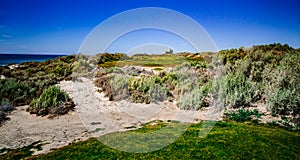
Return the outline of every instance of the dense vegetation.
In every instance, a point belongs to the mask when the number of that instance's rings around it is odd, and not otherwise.
[[[179,95],[183,95],[189,93],[197,83],[196,79],[200,78],[199,80],[204,80],[206,75],[201,73],[205,72],[193,73],[185,72],[182,70],[186,70],[191,66],[188,64],[184,64],[178,67],[177,67],[170,72],[162,72],[158,75],[156,75],[150,72],[150,73],[140,68],[131,68],[127,73],[126,69],[120,68],[111,68],[107,69],[105,68],[99,72],[98,71],[97,77],[98,79],[94,82],[97,86],[101,87],[105,94],[112,100],[117,100],[124,99],[129,97],[131,102],[140,103],[147,103],[167,100],[171,101]],[[198,78],[194,74],[198,74]]]
[[[113,149],[93,138],[83,142],[78,142],[59,149],[55,150],[48,154],[36,156],[28,157],[28,159],[105,159],[299,159],[300,137],[299,133],[287,131],[281,128],[250,124],[246,124],[226,122],[218,122],[207,136],[203,138],[199,137],[199,133],[203,128],[202,123],[190,125],[186,132],[174,142],[163,148],[154,152],[140,153],[129,153]],[[1,159],[12,159],[26,157],[30,154],[30,148],[36,148],[36,146],[29,146],[24,148],[15,150],[10,150],[6,155],[2,155]],[[161,122],[156,124],[158,125],[147,124],[142,128],[135,131],[129,131],[142,136],[145,133],[155,133],[154,131],[174,124],[172,123]],[[111,136],[117,140],[126,138],[126,134],[120,133],[105,134],[104,138],[108,138]],[[125,148],[137,147],[138,144],[132,142],[136,141],[126,141]],[[156,143],[163,143],[164,139],[156,139]],[[116,146],[119,143],[125,143],[122,141],[116,141]],[[145,144],[143,145],[145,146],[152,147]],[[176,134],[174,131],[172,134]]]
[[[227,70],[227,79],[229,80],[227,96],[235,96],[235,88],[240,97],[232,97],[227,100],[229,104],[233,105],[242,106],[247,105],[251,102],[255,102],[260,100],[265,101],[271,111],[281,114],[291,114],[296,115],[300,113],[300,91],[299,93],[300,87],[300,52],[286,45],[272,44],[271,45],[255,46],[250,49],[233,49],[220,51],[219,55],[221,58]],[[244,102],[240,103],[239,98],[243,99]],[[241,86],[234,87],[235,83]],[[238,81],[231,83],[229,82],[236,80]],[[236,83],[241,82],[240,84]]]
[[[233,109],[246,108],[258,103],[266,105],[268,110],[275,115],[292,115],[289,121],[295,124],[299,124],[300,104],[300,54],[299,50],[294,49],[287,45],[274,44],[268,45],[258,45],[248,49],[244,48],[237,49],[223,50],[217,53],[208,64],[202,54],[183,53],[176,55],[147,55],[143,54],[130,57],[131,60],[108,61],[123,65],[115,67],[102,68],[97,75],[96,85],[103,88],[104,93],[112,100],[117,100],[129,98],[131,102],[140,103],[148,103],[167,100],[172,101],[176,100],[178,107],[183,109],[192,110],[198,110],[207,106],[218,97],[223,101],[224,108],[228,109],[233,108]],[[123,66],[126,65],[156,66],[161,67],[173,66],[172,70],[165,71],[160,68],[159,74],[147,73],[142,69],[132,67],[130,74]],[[223,73],[217,78],[212,78],[220,66],[224,69],[218,71]],[[106,67],[110,64],[103,63]],[[173,60],[169,60],[170,56]]]
[[[227,104],[236,107],[243,107],[248,106],[252,103],[265,103],[267,107],[274,115],[278,114],[283,115],[293,115],[292,121],[299,123],[300,106],[300,52],[286,45],[274,44],[270,45],[254,46],[253,48],[247,49],[236,49],[220,51],[219,55],[227,70],[227,78],[230,83],[227,83],[227,95],[226,100]],[[236,82],[231,83],[231,82],[236,80]],[[234,87],[231,85],[238,85]]]
[[[0,75],[4,75],[6,79],[0,79],[0,106],[7,105],[18,106],[27,104],[31,103],[33,99],[38,98],[48,87],[52,86],[62,80],[70,80],[71,78],[73,63],[75,59],[75,56],[71,55],[69,56],[59,57],[55,59],[51,60],[47,60],[43,62],[24,62],[18,65],[18,67],[10,68],[7,66],[0,66]],[[2,111],[0,114],[3,115]]]

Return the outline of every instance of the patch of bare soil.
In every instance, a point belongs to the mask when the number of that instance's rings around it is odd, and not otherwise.
[[[69,144],[70,142],[88,139],[89,135],[80,120],[79,116],[74,112],[68,114],[63,116],[56,117],[52,119],[45,117],[40,117],[32,115],[25,111],[28,106],[20,106],[14,111],[9,116],[10,120],[4,122],[0,128],[0,148],[17,148],[26,146],[31,144],[34,142],[41,141],[41,143],[45,144],[42,151],[35,152],[37,153],[35,154],[49,152],[50,149],[60,147]]]

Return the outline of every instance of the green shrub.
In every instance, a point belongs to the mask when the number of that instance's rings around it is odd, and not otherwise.
[[[251,59],[251,61],[261,61],[267,63],[273,63],[279,62],[282,56],[283,55],[290,52],[291,51],[295,51],[294,49],[286,44],[282,45],[278,43],[273,43],[275,44],[264,45],[260,45],[254,46],[250,49],[246,49],[242,48],[237,49],[223,50],[219,51],[217,56],[220,57],[224,65],[227,64],[234,64],[238,60]]]
[[[14,109],[13,105],[9,102],[3,101],[4,102],[0,103],[0,124],[4,121],[8,119],[7,116],[7,115],[10,111],[14,110]]]
[[[298,51],[287,45],[283,45],[276,43],[275,44],[254,46],[249,49],[233,49],[220,51],[217,55],[222,60],[227,72],[227,79],[226,86],[227,90],[226,97],[226,105],[232,106],[236,108],[242,106],[249,105],[250,102],[266,102],[268,106],[269,110],[273,111],[273,113],[286,114],[293,114],[294,116],[300,113],[300,97],[299,89],[300,79],[299,73],[300,71],[299,66],[300,60]]]
[[[174,95],[175,95],[179,96],[192,91],[195,88],[193,87],[198,87],[197,83],[199,79],[198,80],[198,75],[196,75],[193,73],[188,73],[192,70],[188,64],[184,64],[182,65],[177,67],[172,71],[163,76],[161,80],[162,84]]]
[[[103,53],[105,54],[99,54],[98,56],[99,58],[98,63],[99,65],[104,67],[105,66],[104,64],[108,62],[113,62],[121,60],[128,60],[130,59],[126,54],[122,53],[117,53],[113,54],[107,53]]]
[[[236,110],[238,111],[230,111],[225,113],[226,117],[228,120],[232,120],[238,122],[243,122],[251,120],[256,117],[257,119],[261,117],[263,115],[259,113],[257,109],[254,109],[253,111],[246,109],[247,110],[241,109]]]
[[[54,114],[64,114],[73,109],[74,108],[74,104],[65,92],[60,90],[60,88],[56,86],[51,86],[43,92],[39,98],[33,100],[30,104],[30,107],[26,110],[33,114],[41,115]]]
[[[172,91],[173,90],[174,90],[177,85],[178,81],[178,78],[176,74],[172,72],[167,73],[165,76],[165,74],[161,74],[162,78],[161,82],[162,80],[162,84],[163,82],[167,87],[168,89]]]
[[[207,83],[207,84],[198,89],[199,88],[195,88],[190,92],[185,93],[187,94],[183,94],[178,98],[178,102],[177,105],[180,109],[189,110],[198,110],[209,105],[209,101],[207,100],[209,92],[211,91],[211,83]]]
[[[109,100],[113,100],[113,95],[111,83],[113,77],[112,75],[108,75],[106,76],[102,76],[98,78],[94,81],[94,83],[97,87],[101,87],[104,94],[104,96],[109,97]]]
[[[108,74],[104,76],[98,77],[95,81],[96,86],[101,87],[103,92],[104,92],[105,96],[109,97],[109,100],[120,100],[125,99],[130,97],[130,101],[134,102],[135,103],[148,103],[158,101],[162,101],[166,99],[170,95],[166,87],[162,85],[161,80],[161,78],[157,76],[153,76],[147,77],[143,75],[139,78],[137,78],[130,76],[122,74],[116,74],[112,73],[114,74]]]
[[[5,66],[0,66],[0,75],[4,75],[6,77],[10,77],[11,76],[11,72],[9,67]]]
[[[226,87],[227,91],[226,96],[226,105],[236,108],[249,105],[253,100],[254,92],[255,94],[253,86],[249,79],[244,76],[243,74],[239,73],[237,73],[237,75],[232,74],[228,74],[226,77]]]
[[[128,98],[130,94],[129,93],[129,85],[131,81],[131,78],[125,75],[121,74],[114,74],[110,82],[111,90],[111,95],[109,96],[113,96],[112,99],[116,101]]]
[[[218,55],[221,59],[224,65],[229,63],[234,64],[236,60],[243,59],[246,55],[246,54],[245,50],[241,49],[232,49],[228,50],[223,50],[219,51]]]
[[[112,67],[108,68],[103,68],[99,71],[97,72],[96,77],[100,77],[111,73],[115,73],[122,74],[123,72],[120,68],[116,67]]]
[[[207,68],[207,66],[208,66],[206,61],[193,61],[195,62],[191,62],[191,66],[192,66],[198,69],[199,68]]]
[[[0,103],[3,102],[10,101],[8,102],[13,102],[14,105],[22,105],[27,104],[28,100],[32,99],[31,98],[30,94],[32,94],[32,92],[31,87],[27,84],[20,81],[16,81],[12,79],[1,79],[0,82]]]
[[[7,116],[5,112],[4,111],[0,111],[0,124],[7,119],[6,115]]]
[[[74,62],[73,65],[73,72],[78,73],[86,73],[90,72],[93,68],[88,62],[87,60],[81,59],[76,59],[78,60]],[[58,68],[54,69],[59,71],[55,71],[58,72],[65,72],[64,70],[60,71],[57,69]]]
[[[14,106],[9,102],[2,102],[0,106],[0,111],[6,112],[10,112],[10,111],[14,110]]]
[[[56,83],[64,79],[66,80],[69,79],[72,72],[72,64],[75,58],[72,54],[69,56],[59,57],[52,60],[47,60],[43,62],[24,62],[14,69],[10,69],[6,66],[4,67],[0,67],[0,72],[4,72],[6,79],[0,79],[0,102],[11,102],[13,106],[16,106],[28,104],[35,98],[41,95],[43,90]],[[7,71],[10,74],[6,74]]]
[[[130,97],[129,86],[132,80],[132,77],[123,74],[113,73],[111,74],[109,74],[98,77],[94,82],[97,87],[101,87],[102,89],[102,91],[106,97],[109,97],[109,100],[112,101],[116,101],[128,98]]]
[[[266,100],[268,107],[272,112],[282,114],[291,114],[295,116],[300,113],[300,65],[299,67],[300,61],[300,53],[291,53],[283,58],[280,62],[280,64],[273,69],[269,70],[266,70],[264,77],[264,82],[266,85],[265,89],[266,95]]]
[[[169,96],[168,93],[169,95],[168,91],[163,85],[159,84],[152,84],[154,85],[150,87],[149,92],[149,97],[151,98],[150,100],[155,102],[156,101],[162,101],[168,98],[166,97]]]
[[[131,83],[129,88],[131,95],[132,96],[130,98],[132,102],[139,103],[148,103],[158,101],[162,101],[166,99],[169,94],[167,88],[164,86],[162,84],[161,78],[155,75],[150,77],[143,76],[140,78],[133,79]]]

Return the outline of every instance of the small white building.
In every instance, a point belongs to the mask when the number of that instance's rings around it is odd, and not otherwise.
[[[173,50],[171,49],[167,49],[169,50],[165,51],[165,54],[172,54],[173,52]]]

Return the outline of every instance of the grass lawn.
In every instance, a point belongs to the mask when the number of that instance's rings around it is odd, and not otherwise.
[[[126,66],[136,66],[155,67],[172,67],[180,65],[186,62],[197,61],[203,61],[205,60],[201,58],[187,57],[181,56],[173,54],[167,55],[163,54],[165,55],[146,55],[140,56],[142,55],[136,56],[132,56],[130,60],[126,60],[112,61],[106,62],[102,64],[99,65],[102,67],[110,67],[114,66],[121,67],[128,65]]]
[[[203,124],[201,123],[190,125],[184,134],[174,142],[159,150],[146,153],[129,153],[113,149],[107,146],[102,143],[104,139],[108,139],[111,137],[122,140],[111,142],[114,143],[128,143],[126,147],[135,147],[139,145],[136,141],[131,139],[126,133],[142,134],[153,133],[162,129],[175,127],[176,128],[180,127],[180,123],[169,123],[161,122],[156,125],[146,125],[142,128],[134,131],[115,133],[104,135],[101,143],[95,137],[83,142],[78,142],[56,150],[48,154],[36,156],[26,157],[29,159],[111,159],[294,159],[300,159],[300,136],[299,132],[293,132],[277,127],[258,125],[241,123],[225,122],[218,122],[207,136],[203,138],[198,137],[199,131],[204,128],[200,126]],[[28,149],[27,147],[17,150],[12,150],[5,155],[0,156],[0,159],[14,159],[22,157],[22,152],[27,153],[24,157],[28,156]],[[171,137],[178,133],[164,132],[170,134]],[[158,137],[157,138],[158,146],[160,142]],[[146,144],[143,147],[153,146]]]

